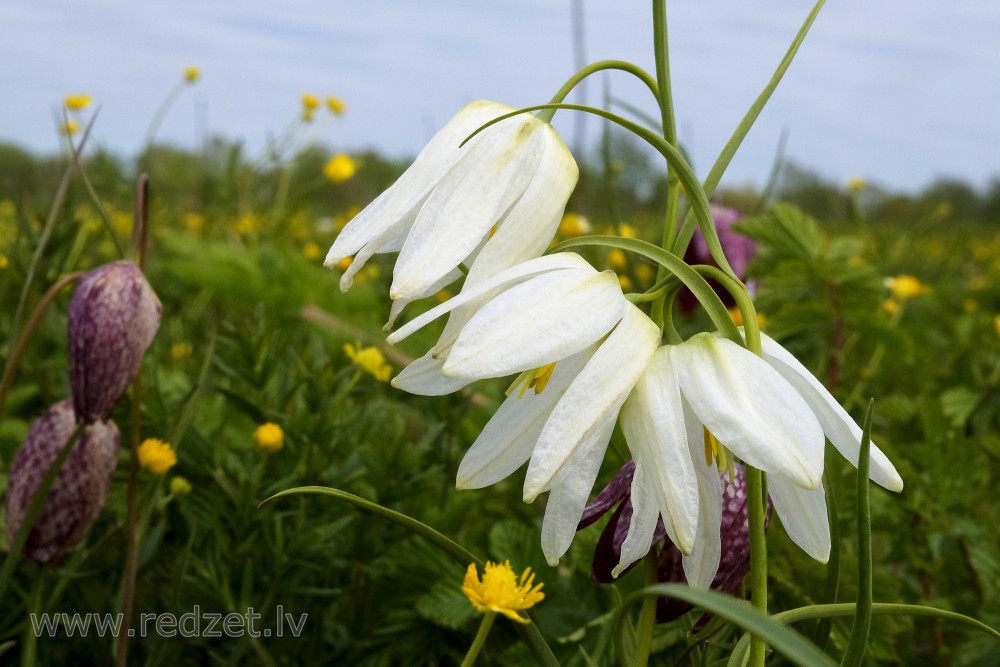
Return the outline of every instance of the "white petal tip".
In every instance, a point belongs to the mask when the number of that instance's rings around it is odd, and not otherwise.
[[[559,560],[561,560],[557,557],[553,558],[546,556],[546,560],[547,564],[551,567],[557,567],[559,564]]]
[[[614,579],[618,579],[622,572],[627,568],[629,564],[624,564],[624,565],[620,563],[612,570],[611,574]]]
[[[530,504],[534,502],[540,493],[542,491],[538,490],[525,488],[523,494],[522,499],[524,503]]]

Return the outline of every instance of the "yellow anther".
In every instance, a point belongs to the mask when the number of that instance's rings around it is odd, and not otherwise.
[[[554,362],[536,369],[536,374],[529,384],[530,387],[534,388],[535,394],[539,394],[544,390],[552,376],[556,363]]]
[[[505,392],[508,397],[516,391],[519,399],[523,398],[528,389],[534,389],[535,394],[541,393],[547,385],[550,379],[556,364],[557,363],[553,362],[534,369],[522,372],[512,383]]]

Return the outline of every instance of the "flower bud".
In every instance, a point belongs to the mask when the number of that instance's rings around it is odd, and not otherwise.
[[[108,419],[115,403],[138,374],[143,355],[154,337],[159,326],[162,308],[159,300],[138,266],[131,262],[120,261],[104,265],[88,273],[79,283],[70,306],[68,330],[68,355],[70,382],[77,421],[90,423]]]
[[[24,553],[37,561],[45,562],[73,551],[82,543],[104,505],[118,459],[120,440],[119,430],[112,421],[88,425],[74,445],[52,485],[27,539]],[[9,475],[5,507],[7,542],[12,542],[22,522],[34,495],[46,473],[77,428],[72,402],[64,399],[55,405],[32,425],[26,439],[15,456]]]

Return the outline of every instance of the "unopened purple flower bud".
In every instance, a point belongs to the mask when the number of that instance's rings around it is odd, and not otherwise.
[[[162,310],[161,303],[138,266],[131,262],[121,261],[103,265],[84,276],[77,287],[70,306],[68,330],[68,357],[70,382],[77,421],[90,423],[109,418],[115,403],[133,381],[139,370],[144,353],[152,341],[159,326]]]
[[[83,542],[104,505],[118,459],[120,436],[118,428],[111,421],[96,423],[86,427],[72,449],[55,479],[30,531],[23,553],[38,561],[45,562],[73,551]],[[34,495],[46,473],[77,427],[72,401],[64,400],[53,406],[34,423],[16,455],[9,473],[5,505],[7,542],[12,542],[23,520]]]

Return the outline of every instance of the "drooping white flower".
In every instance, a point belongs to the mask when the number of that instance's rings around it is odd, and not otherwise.
[[[769,494],[790,538],[812,557],[825,563],[829,556],[830,540],[825,495],[822,485],[824,434],[856,466],[860,448],[861,430],[814,377],[774,340],[763,336],[763,359],[717,334],[699,334],[682,344],[657,350],[623,409],[622,427],[637,465],[631,491],[633,510],[628,539],[623,543],[616,575],[647,552],[660,515],[671,539],[683,553],[684,572],[692,586],[707,587],[715,576],[720,556],[719,525],[724,499],[719,497],[717,460],[713,452],[713,438],[746,462],[767,472]],[[884,454],[874,444],[871,449],[871,479],[893,491],[902,490],[902,481]]]
[[[599,272],[574,253],[559,253],[533,259],[504,270],[471,287],[466,286],[459,295],[419,316],[389,336],[387,341],[394,344],[440,316],[468,305],[479,304],[476,308],[465,308],[463,318],[452,317],[450,324],[457,322],[459,332],[447,346],[440,342],[424,356],[408,365],[392,382],[395,387],[420,395],[441,395],[455,391],[478,379],[503,376],[533,369],[564,359],[587,348],[606,334],[621,320],[628,305],[613,272]],[[501,293],[482,304],[483,297],[497,291]]]
[[[568,149],[550,125],[529,114],[521,114],[489,127],[460,148],[461,142],[484,123],[515,109],[494,102],[478,101],[467,105],[435,135],[404,174],[347,225],[328,252],[325,263],[328,267],[353,254],[354,260],[341,279],[341,289],[348,290],[354,276],[373,254],[399,251],[389,295],[402,303],[429,295],[460,276],[459,264],[472,265],[467,282],[476,283],[504,269],[542,253],[554,235],[567,200],[576,183],[579,170]]]
[[[388,339],[393,343],[435,318],[462,305],[482,302],[485,294],[504,290],[469,313],[454,340],[411,364],[392,383],[412,393],[443,395],[477,379],[523,373],[512,387],[509,396],[478,437],[460,464],[457,481],[458,488],[480,488],[500,481],[529,461],[523,497],[529,503],[542,493],[549,492],[542,532],[543,552],[554,563],[568,548],[600,467],[621,406],[659,343],[660,331],[647,316],[625,299],[613,272],[598,272],[576,255],[564,253],[531,260],[493,276],[405,326]]]

